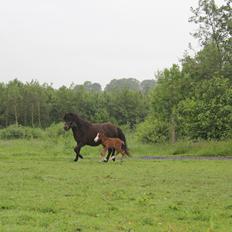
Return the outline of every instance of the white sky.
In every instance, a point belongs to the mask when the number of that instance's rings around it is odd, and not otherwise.
[[[115,78],[135,78],[139,80],[154,78],[154,73],[177,62],[182,57],[190,41],[196,49],[198,44],[189,33],[196,27],[188,22],[191,6],[197,7],[198,0],[157,1],[153,0],[36,0],[1,0],[0,5],[0,81],[5,82],[17,78],[24,82],[36,79],[41,83],[53,83],[53,87],[68,86],[72,83],[81,84],[87,80],[100,83],[103,87],[111,80]]]

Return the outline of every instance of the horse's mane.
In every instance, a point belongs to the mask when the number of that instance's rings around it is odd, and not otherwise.
[[[73,112],[73,118],[74,120],[81,129],[84,128],[82,129],[90,127],[92,125],[88,120],[81,118],[78,114],[74,114]]]

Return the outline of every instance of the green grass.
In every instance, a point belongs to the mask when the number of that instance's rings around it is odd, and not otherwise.
[[[0,231],[18,232],[35,231],[69,231],[73,232],[82,231],[86,232],[97,231],[105,232],[132,231],[165,231],[179,232],[194,231],[227,232],[232,231],[232,174],[231,161],[157,161],[134,159],[127,159],[122,162],[118,161],[106,164],[98,162],[98,155],[101,148],[86,148],[82,151],[86,158],[77,163],[72,161],[74,155],[71,148],[74,143],[71,139],[64,140],[54,139],[45,141],[37,140],[22,140],[0,141]],[[136,147],[131,146],[131,150],[135,151]]]
[[[136,140],[135,136],[131,134],[130,134],[126,137],[128,137],[128,141],[129,147],[132,153],[136,156],[141,156],[148,155],[152,156],[156,155],[160,156],[164,155],[168,156],[169,155],[182,155],[203,156],[232,156],[232,140],[222,141],[200,141],[196,142],[190,141],[180,141],[174,144],[167,143],[161,144],[142,144]]]
[[[232,156],[232,140],[222,141],[200,141],[196,142],[190,141],[180,141],[174,144],[167,143],[161,144],[143,144],[137,140],[134,134],[130,132],[131,133],[127,133],[127,141],[130,153],[133,157],[150,156],[169,156],[173,155],[208,156]],[[14,155],[28,153],[26,154],[32,155],[40,151],[45,154],[48,158],[52,156],[58,156],[58,154],[66,154],[70,156],[71,152],[74,156],[73,149],[75,145],[71,132],[66,133],[64,137],[50,136],[51,137],[46,136],[42,139],[34,139],[28,140],[24,139],[8,140],[0,140],[0,154],[2,152],[11,154],[14,153]],[[99,157],[100,152],[102,148],[100,146],[94,148],[86,146],[82,149],[81,153],[90,157]],[[49,153],[49,156],[46,155]]]

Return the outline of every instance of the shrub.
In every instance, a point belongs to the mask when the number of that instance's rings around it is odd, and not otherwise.
[[[45,137],[45,131],[43,129],[39,128],[24,127],[25,131],[25,138],[28,139],[32,138],[35,139],[41,138]]]
[[[0,130],[0,138],[3,139],[22,139],[27,138],[25,139],[34,138],[42,138],[45,134],[43,130],[39,128],[36,128],[24,127],[20,125],[11,125],[6,128]]]
[[[46,128],[46,133],[49,137],[56,138],[54,137],[64,136],[65,134],[64,127],[63,129],[64,125],[63,123],[54,124],[54,123],[49,126],[51,127]]]
[[[168,126],[166,123],[153,118],[150,118],[146,120],[138,125],[136,131],[136,135],[141,142],[148,143],[157,143],[164,142],[168,140]]]

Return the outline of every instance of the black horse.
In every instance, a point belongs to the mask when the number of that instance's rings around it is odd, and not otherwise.
[[[110,123],[95,123],[93,124],[77,115],[78,114],[70,113],[66,113],[64,117],[65,125],[64,123],[64,128],[67,132],[71,127],[73,134],[75,141],[76,139],[77,145],[74,149],[76,156],[74,160],[74,161],[78,161],[78,157],[83,158],[83,157],[80,153],[81,148],[86,145],[93,146],[97,146],[102,143],[100,141],[96,143],[94,139],[99,131],[104,132],[104,134],[108,137],[114,138],[118,138],[124,141],[125,147],[124,149],[128,150],[127,149],[125,136],[120,128]],[[110,155],[114,156],[115,150],[113,149],[108,149],[108,154],[105,160],[103,161],[107,162],[109,159]]]

